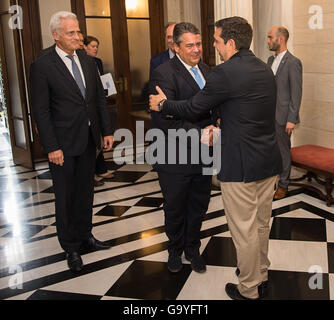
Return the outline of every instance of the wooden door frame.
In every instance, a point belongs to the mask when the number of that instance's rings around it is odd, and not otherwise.
[[[12,112],[8,79],[8,71],[6,67],[5,47],[2,48],[3,70],[4,85],[8,120],[13,158],[14,163],[33,169],[34,165],[35,159],[39,159],[44,157],[40,141],[37,132],[34,128],[32,116],[30,109],[29,71],[31,63],[42,49],[41,27],[39,13],[39,5],[38,0],[18,0],[20,1],[11,0],[9,5],[18,5],[22,8],[23,14],[23,28],[20,30],[16,29],[12,31],[15,49],[15,58],[17,70],[16,76],[18,80],[21,103],[22,117],[14,117]],[[14,123],[15,119],[23,121],[26,143],[26,148],[16,146]],[[9,14],[9,12],[3,12],[3,14]],[[1,40],[3,43],[3,38],[1,34]]]
[[[22,34],[22,43],[24,50],[23,55],[25,72],[27,80],[27,90],[30,103],[30,90],[29,75],[31,63],[34,61],[38,53],[43,50],[42,40],[42,36],[40,16],[39,1],[37,0],[19,0],[18,3],[22,7],[24,14]],[[31,107],[28,102],[27,110],[27,114],[30,120],[30,128],[32,136],[31,146],[32,148],[32,156],[34,162],[45,157],[34,120],[33,119],[33,115],[31,111]]]
[[[215,49],[213,46],[214,37],[213,37],[215,30],[215,19],[214,4],[214,0],[201,0],[201,13],[202,35],[202,40],[204,45],[203,48],[203,61],[212,68],[216,66],[216,60]]]
[[[133,132],[135,130],[131,115],[132,109],[131,82],[130,62],[129,55],[125,54],[129,49],[126,10],[125,0],[117,0],[119,1],[110,0],[111,16],[111,22],[114,59],[115,81],[118,88],[117,100],[118,116],[118,121],[119,127],[129,129]],[[149,0],[150,23],[151,55],[153,56],[165,50],[164,29],[163,1]],[[85,9],[83,0],[71,0],[71,6],[72,10],[78,17],[80,27],[83,33],[86,34]],[[121,82],[126,83],[127,90],[121,92],[119,83]]]

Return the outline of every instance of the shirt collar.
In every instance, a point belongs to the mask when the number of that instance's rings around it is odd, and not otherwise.
[[[69,54],[64,51],[56,45],[55,49],[59,56],[63,59],[69,55]],[[74,51],[73,56],[77,56],[76,51]]]
[[[287,50],[284,51],[277,55],[275,53],[275,60],[277,58],[282,59],[287,52]]]
[[[170,48],[169,51],[169,56],[171,60],[175,55],[175,54]]]
[[[178,54],[176,54],[176,55],[181,62],[186,68],[189,72],[193,67],[189,65],[182,60]],[[200,69],[198,67],[198,65],[194,66],[196,69]]]

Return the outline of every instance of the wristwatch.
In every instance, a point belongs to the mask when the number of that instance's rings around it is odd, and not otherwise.
[[[158,112],[161,112],[163,108],[163,106],[164,102],[168,99],[165,99],[161,100],[158,104]]]

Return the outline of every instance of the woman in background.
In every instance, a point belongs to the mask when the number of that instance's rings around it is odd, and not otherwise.
[[[109,172],[108,172],[103,154],[103,150],[101,150],[97,157],[96,162],[95,174],[102,179],[98,180],[94,179],[94,186],[98,187],[104,185],[104,181],[111,181],[114,177],[113,173]],[[102,60],[96,57],[98,53],[99,44],[99,40],[96,38],[92,36],[87,36],[84,40],[84,48],[86,52],[89,56],[93,57],[96,63],[98,71],[101,77],[104,73]]]

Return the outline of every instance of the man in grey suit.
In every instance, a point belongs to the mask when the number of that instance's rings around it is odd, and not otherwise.
[[[282,158],[283,168],[275,195],[273,199],[280,199],[285,197],[288,189],[291,166],[291,155],[290,151],[291,145],[291,135],[296,125],[300,122],[299,113],[302,97],[302,65],[301,61],[290,53],[287,49],[287,42],[289,38],[289,31],[284,27],[278,26],[273,28],[268,32],[267,42],[270,50],[276,53],[268,59],[268,64],[271,68],[276,78],[277,90],[276,119],[276,130],[277,138]]]

